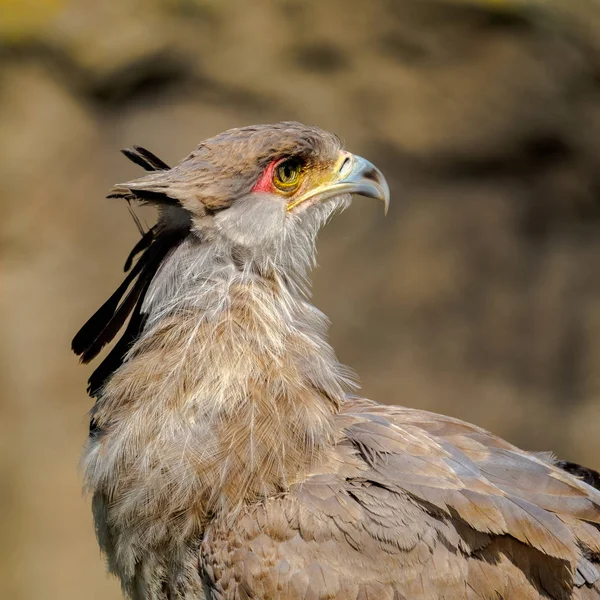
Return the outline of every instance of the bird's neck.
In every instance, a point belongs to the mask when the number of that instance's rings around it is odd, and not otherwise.
[[[95,418],[101,431],[101,443],[112,445],[111,451],[88,457],[90,484],[94,488],[109,471],[99,460],[118,461],[111,467],[131,489],[122,491],[131,499],[138,492],[148,511],[152,502],[162,514],[177,513],[184,507],[194,506],[199,522],[209,514],[234,511],[246,502],[284,491],[307,473],[334,442],[333,418],[350,384],[347,371],[340,365],[326,339],[327,321],[325,316],[308,303],[294,282],[286,281],[273,272],[267,276],[237,265],[235,259],[216,253],[199,256],[196,249],[184,244],[169,260],[157,278],[147,300],[148,326],[127,360],[109,382],[95,409]]]

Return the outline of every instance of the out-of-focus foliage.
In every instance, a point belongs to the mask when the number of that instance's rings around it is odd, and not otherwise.
[[[529,449],[554,450],[563,457],[600,468],[600,3],[594,0],[123,0],[0,0],[0,423],[0,597],[14,600],[119,598],[116,582],[106,579],[93,536],[89,506],[81,497],[76,464],[87,429],[85,382],[90,368],[78,367],[68,348],[74,331],[120,282],[122,262],[138,235],[125,207],[103,197],[112,184],[139,174],[117,151],[133,144],[145,145],[171,164],[187,154],[202,139],[232,126],[296,118],[337,132],[352,150],[378,164],[390,179],[394,202],[385,221],[375,203],[359,200],[324,231],[320,245],[321,269],[315,273],[315,303],[333,318],[332,340],[342,359],[358,370],[368,397],[448,413],[473,421]]]
[[[25,39],[30,39],[46,28],[51,20],[64,8],[65,0],[0,0],[0,35],[8,41],[21,41]]]

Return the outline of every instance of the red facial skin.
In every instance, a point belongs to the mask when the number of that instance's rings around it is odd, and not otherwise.
[[[252,192],[260,192],[271,193],[277,191],[273,183],[273,172],[276,166],[285,159],[278,159],[272,161],[267,167],[252,189]]]

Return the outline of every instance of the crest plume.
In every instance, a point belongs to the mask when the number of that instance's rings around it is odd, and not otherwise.
[[[140,334],[145,322],[145,316],[142,312],[142,306],[151,281],[168,253],[180,243],[189,232],[184,229],[167,231],[159,222],[145,232],[127,257],[123,270],[128,273],[121,285],[81,328],[72,340],[72,351],[80,357],[81,362],[88,363],[98,355],[104,346],[110,343],[116,337],[129,317],[129,323],[123,334],[114,347],[92,374],[88,383],[88,393],[92,396],[96,395],[113,372],[121,365],[128,350]],[[167,170],[171,167],[144,147],[134,146],[134,150],[128,149],[121,151],[128,159],[148,171]],[[139,193],[113,194],[107,197],[143,201],[148,199]],[[137,261],[132,264],[139,254]]]

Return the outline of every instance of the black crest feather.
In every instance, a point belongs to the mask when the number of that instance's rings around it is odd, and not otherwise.
[[[174,248],[178,246],[189,233],[189,227],[175,230],[162,227],[159,223],[145,232],[127,257],[124,268],[127,275],[119,287],[82,327],[72,340],[72,348],[75,354],[79,355],[82,362],[87,363],[96,357],[105,345],[109,344],[117,335],[129,318],[127,326],[120,339],[92,374],[88,383],[88,393],[92,396],[96,396],[111,375],[121,365],[128,350],[142,332],[146,318],[142,310],[143,303],[150,284],[163,261]],[[148,171],[165,170],[170,169],[166,163],[144,148],[134,146],[133,150],[129,149],[123,150],[125,156]],[[140,192],[128,194],[113,194],[108,197],[120,197],[128,200],[149,201],[162,204],[176,204],[175,200],[157,193],[151,193],[161,197],[145,198],[145,192]],[[135,256],[140,256],[134,264]]]
[[[106,197],[110,199],[121,198],[130,201],[134,200],[149,204],[175,206],[180,205],[176,199],[169,196],[164,192],[153,190],[136,189],[132,190],[127,188],[123,190],[117,189]]]
[[[134,146],[133,149],[126,148],[121,151],[128,159],[148,171],[169,170],[170,168],[167,164],[151,152],[148,150],[140,146]]]
[[[166,256],[189,234],[186,230],[153,233],[153,239],[128,276],[129,278],[141,263],[135,280],[130,289],[118,306],[114,305],[115,295],[122,291],[120,298],[125,294],[123,287],[127,278],[122,285],[80,331],[76,339],[95,318],[97,330],[92,328],[83,334],[83,338],[91,342],[85,350],[80,353],[82,361],[87,362],[97,355],[101,348],[115,337],[129,316],[129,322],[122,336],[102,362],[92,374],[88,382],[88,393],[92,396],[96,396],[113,372],[120,367],[128,350],[140,335],[145,324],[146,316],[142,311],[143,302],[151,282]],[[84,337],[90,330],[92,334],[89,338]],[[96,317],[102,311],[102,318]],[[97,331],[96,338],[92,338]],[[110,306],[106,308],[110,301]]]

